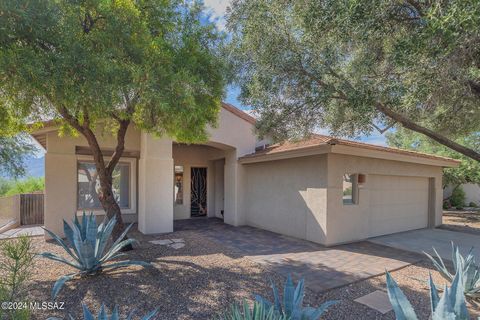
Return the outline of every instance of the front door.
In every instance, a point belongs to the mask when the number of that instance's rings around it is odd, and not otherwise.
[[[207,216],[207,168],[192,167],[191,170],[191,217]]]

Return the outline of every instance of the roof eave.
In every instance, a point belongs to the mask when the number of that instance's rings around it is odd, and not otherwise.
[[[244,164],[250,164],[255,163],[272,161],[288,159],[316,155],[324,154],[329,153],[331,149],[330,144],[324,144],[301,148],[263,154],[259,155],[245,156],[238,159],[239,163]]]
[[[364,157],[374,158],[388,160],[406,162],[421,164],[434,166],[447,167],[458,167],[460,161],[456,160],[439,157],[427,157],[419,155],[412,155],[400,153],[386,151],[376,150],[353,146],[349,146],[339,144],[335,145],[332,145],[331,152],[332,153],[350,155]]]

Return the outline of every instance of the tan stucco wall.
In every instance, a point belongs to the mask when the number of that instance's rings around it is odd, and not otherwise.
[[[20,225],[20,195],[14,195],[8,196],[0,197],[0,229],[3,224],[8,222],[15,221],[17,225]]]
[[[173,231],[173,188],[174,170],[172,152],[172,141],[167,138],[157,138],[147,133],[141,133],[141,154],[139,162],[139,198],[138,227],[141,232],[145,234],[165,233]]]
[[[75,146],[88,146],[87,141],[81,136],[77,137],[67,136],[59,137],[57,130],[46,133],[47,149],[45,156],[45,227],[50,230],[58,234],[63,234],[63,219],[70,222],[77,209],[77,162],[79,157],[75,153]],[[140,132],[132,126],[127,130],[126,143],[126,150],[135,151],[140,151]],[[100,144],[102,148],[114,148],[116,144],[115,138],[107,133],[98,135]],[[131,208],[134,209],[134,214],[125,214],[124,217],[125,222],[133,222],[137,220],[136,212],[136,208]],[[84,160],[86,156],[81,156]]]
[[[434,203],[434,220],[433,224],[436,226],[440,225],[442,221],[442,167],[387,160],[336,154],[328,154],[328,182],[327,229],[328,231],[326,245],[330,245],[360,240],[370,237],[369,215],[371,195],[370,194],[369,175],[375,175],[434,178],[435,182],[434,192],[435,196]],[[366,175],[366,183],[359,191],[359,203],[356,205],[343,205],[342,200],[342,176],[346,173],[358,173]],[[398,198],[407,198],[412,195],[401,193],[406,193],[410,192],[408,189],[398,188]],[[408,208],[409,203],[405,203],[405,210],[415,210],[415,208]],[[390,211],[386,211],[385,214],[394,214],[394,210]],[[391,223],[391,220],[385,218],[385,223]],[[391,179],[391,183],[396,183],[396,179]],[[420,183],[416,179],[412,179],[416,184]]]
[[[246,208],[246,224],[283,234],[324,244],[326,237],[326,223],[327,167],[326,154],[314,156],[244,165],[246,184],[245,204]]]

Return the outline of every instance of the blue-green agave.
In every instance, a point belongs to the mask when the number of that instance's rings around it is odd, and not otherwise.
[[[96,219],[94,215],[86,216],[84,212],[81,224],[76,215],[71,226],[64,220],[64,233],[71,247],[57,235],[46,229],[45,230],[70,256],[74,260],[68,260],[58,255],[48,252],[39,254],[46,258],[66,264],[80,271],[78,272],[66,275],[59,278],[54,285],[52,292],[52,297],[54,300],[65,283],[76,276],[94,275],[105,269],[110,269],[122,267],[130,265],[151,266],[147,262],[131,260],[107,263],[111,260],[125,255],[119,251],[126,246],[137,241],[134,239],[123,240],[130,229],[132,225],[128,226],[119,238],[107,249],[107,245],[116,222],[115,218],[110,220],[106,219],[97,227]]]
[[[244,299],[243,305],[233,304],[229,310],[219,319],[224,320],[286,320],[290,319],[284,315],[282,315],[275,311],[273,306],[268,308],[264,303],[257,302],[259,301],[254,302],[253,309]]]
[[[440,297],[431,277],[429,278],[431,309],[431,320],[466,320],[470,319],[467,308],[464,293],[463,294],[462,273],[457,273],[454,277],[450,288],[445,286],[443,295]],[[388,272],[386,273],[387,283],[387,289],[389,298],[396,316],[396,320],[417,320],[418,318],[411,304]]]
[[[255,297],[258,302],[264,305],[267,310],[273,306],[275,312],[286,317],[287,319],[296,320],[318,320],[326,310],[331,306],[337,303],[337,301],[327,301],[317,308],[309,307],[303,307],[304,291],[304,281],[302,278],[298,283],[296,287],[295,287],[290,275],[288,275],[287,280],[284,286],[283,305],[278,293],[278,291],[272,280],[271,283],[273,291],[274,299],[273,303],[258,295]]]
[[[120,320],[120,318],[118,306],[115,307],[110,318],[107,313],[103,304],[102,305],[99,312],[97,317],[94,316],[85,304],[82,304],[83,312],[83,320]],[[155,309],[148,314],[141,318],[141,320],[149,320],[153,318],[157,313],[159,309]],[[132,320],[134,315],[135,311],[132,311],[125,320]],[[46,320],[62,320],[58,318],[52,318],[52,317]],[[69,320],[75,320],[74,316],[69,315]]]
[[[465,295],[470,298],[479,299],[480,297],[480,266],[476,265],[475,258],[473,254],[473,246],[470,250],[465,258],[461,255],[458,247],[452,241],[452,259],[454,270],[454,274],[450,273],[441,257],[435,249],[433,248],[436,258],[425,252],[424,253],[432,262],[435,267],[444,278],[451,283],[452,283],[456,273],[461,273],[464,291]]]

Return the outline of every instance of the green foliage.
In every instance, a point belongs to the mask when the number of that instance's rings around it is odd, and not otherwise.
[[[5,178],[0,178],[0,196],[4,196],[12,187],[12,182],[11,180],[3,179]]]
[[[108,316],[107,312],[106,312],[104,304],[102,304],[99,312],[97,317],[94,316],[85,304],[82,304],[83,312],[83,320],[120,320],[120,316],[118,306],[115,306],[111,316]],[[148,314],[142,317],[140,320],[149,320],[153,318],[157,313],[159,309],[155,309]],[[133,310],[128,316],[125,320],[132,320],[135,312]],[[47,320],[60,320],[57,318],[50,318]],[[75,318],[70,315],[70,320],[75,320]]]
[[[473,254],[473,247],[465,258],[460,254],[458,246],[454,245],[452,241],[452,260],[454,267],[454,273],[450,273],[437,251],[433,248],[436,258],[426,253],[425,253],[442,276],[453,285],[453,282],[456,274],[461,274],[462,288],[464,288],[464,293],[469,297],[476,299],[480,299],[480,266],[476,265],[475,261],[475,257]]]
[[[36,192],[44,191],[45,187],[45,177],[29,177],[23,180],[11,181],[0,181],[0,195],[9,196],[19,194],[26,194]]]
[[[29,280],[34,256],[31,239],[27,236],[23,236],[16,239],[9,240],[5,240],[0,243],[0,302],[24,302],[26,295],[25,283]],[[26,320],[30,319],[30,314],[28,309],[10,310],[4,310],[0,309],[0,319],[4,319],[3,316],[13,319],[20,320],[24,319]]]
[[[227,18],[227,27],[232,33],[232,40],[227,50],[235,80],[241,87],[241,99],[244,104],[253,106],[260,116],[257,126],[260,132],[272,136],[277,140],[305,135],[320,127],[330,130],[333,134],[354,137],[393,125],[391,115],[386,117],[385,108],[439,135],[454,139],[480,130],[480,48],[479,41],[480,7],[477,0],[429,1],[354,0],[320,1],[316,0],[294,1],[238,0],[233,2]]]
[[[206,125],[215,123],[224,87],[223,66],[216,49],[223,37],[205,16],[202,5],[197,2],[170,0],[157,1],[147,0],[111,1],[107,0],[89,1],[20,0],[0,2],[0,75],[1,109],[6,109],[14,118],[40,120],[46,116],[61,116],[60,123],[65,125],[62,132],[72,132],[70,116],[85,130],[97,127],[105,132],[116,131],[123,121],[134,121],[138,126],[160,135],[167,134],[179,141],[192,142],[206,139]],[[107,119],[99,126],[99,119]]]
[[[67,244],[64,240],[52,232],[46,229],[45,230],[65,251],[73,260],[68,260],[62,257],[52,253],[42,253],[41,256],[70,266],[80,271],[79,272],[66,275],[59,278],[54,285],[52,292],[52,297],[54,300],[65,283],[78,275],[85,276],[95,275],[106,269],[110,269],[133,265],[138,265],[146,267],[152,266],[149,263],[141,261],[133,261],[129,260],[109,263],[112,260],[124,256],[120,251],[125,247],[136,242],[135,238],[123,240],[132,226],[127,227],[118,239],[108,247],[107,246],[116,222],[116,218],[109,220],[105,218],[104,222],[97,227],[96,219],[93,214],[87,217],[84,212],[81,224],[76,215],[71,226],[64,219],[64,233],[72,249]]]
[[[431,276],[429,277],[431,308],[431,320],[466,320],[470,319],[467,308],[462,285],[461,274],[459,273],[455,275],[450,288],[445,285],[443,296],[440,298],[438,291],[433,282]],[[417,320],[418,318],[411,304],[388,272],[386,274],[388,296],[394,310],[395,314],[397,320]]]
[[[279,297],[278,291],[272,280],[272,286],[274,298],[274,302],[272,303],[260,296],[256,296],[257,302],[263,304],[266,311],[273,307],[275,312],[286,317],[287,319],[296,320],[318,320],[326,310],[332,305],[337,303],[337,301],[330,301],[323,303],[319,308],[307,307],[303,307],[304,291],[304,280],[302,279],[299,281],[296,287],[295,286],[290,275],[288,275],[287,280],[284,286],[283,301]]]
[[[237,304],[233,304],[229,310],[219,319],[224,320],[287,320],[289,319],[286,315],[282,315],[275,311],[273,306],[267,307],[264,303],[258,302],[259,301],[254,302],[253,309],[244,299],[242,307]]]
[[[456,168],[445,168],[444,173],[443,182],[444,186],[450,185],[454,186],[467,183],[480,183],[480,163],[462,155],[446,147],[439,144],[424,136],[400,128],[394,132],[388,133],[386,136],[388,145],[394,147],[443,156],[456,159],[461,161],[460,165]],[[468,135],[458,138],[457,142],[479,152],[480,150],[480,134],[468,134]]]
[[[473,208],[477,208],[479,206],[474,202],[470,202],[468,206]]]
[[[36,149],[31,143],[24,135],[10,136],[2,136],[0,128],[0,174],[16,177],[24,176],[25,172],[25,167],[24,160],[27,155],[31,155]]]
[[[465,204],[466,195],[465,192],[461,186],[455,187],[449,199],[450,204],[455,207],[458,208],[462,208]]]

